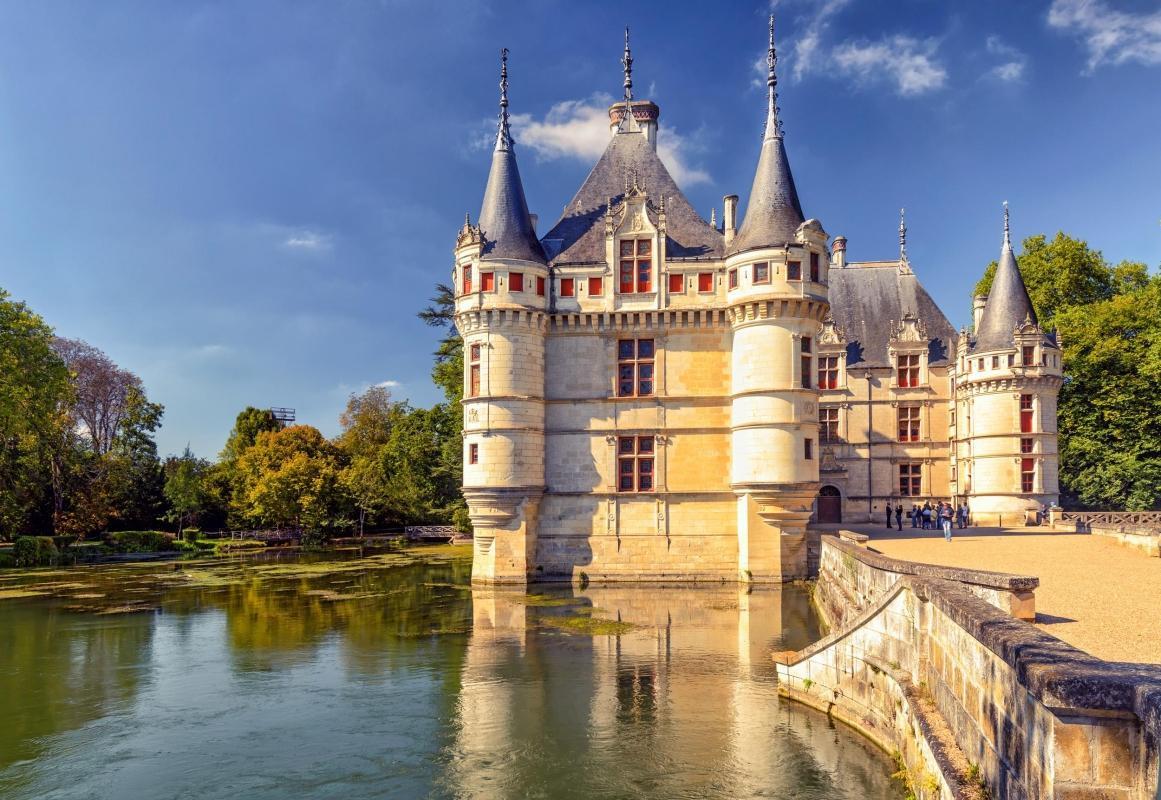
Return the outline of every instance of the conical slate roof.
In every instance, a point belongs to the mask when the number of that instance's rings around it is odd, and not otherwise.
[[[1008,212],[1005,204],[1005,224],[1004,239],[1001,254],[990,291],[976,333],[974,350],[981,352],[1011,348],[1014,344],[1014,332],[1017,326],[1024,324],[1026,320],[1036,323],[1037,318],[1011,246],[1008,223]]]
[[[478,222],[484,239],[482,260],[516,259],[545,264],[547,260],[536,236],[522,185],[514,151],[514,143],[509,128],[507,88],[507,50],[503,49],[502,54],[500,115],[495,148]]]
[[[776,60],[774,45],[774,17],[770,17],[770,38],[768,56],[768,110],[763,143],[743,222],[729,249],[729,254],[794,242],[797,228],[805,221],[784,144],[782,131],[778,119],[775,66]]]

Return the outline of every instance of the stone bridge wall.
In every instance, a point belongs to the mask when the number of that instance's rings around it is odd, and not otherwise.
[[[1066,800],[1152,800],[1158,796],[1158,734],[1161,729],[1161,668],[1150,665],[1111,664],[1092,657],[1012,616],[1010,593],[1032,592],[1036,579],[944,569],[896,561],[831,537],[823,537],[816,600],[835,625],[832,634],[803,651],[776,655],[782,692],[854,725],[889,750],[897,750],[911,777],[912,789],[919,798],[991,797],[997,800],[1047,798]]]

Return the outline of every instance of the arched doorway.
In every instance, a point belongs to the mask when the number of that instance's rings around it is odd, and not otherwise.
[[[837,524],[842,522],[841,501],[841,494],[838,488],[829,485],[821,487],[817,500],[817,506],[816,521],[821,524]]]

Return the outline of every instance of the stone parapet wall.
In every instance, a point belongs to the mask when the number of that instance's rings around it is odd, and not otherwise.
[[[1150,800],[1158,795],[1158,742],[1161,731],[1161,667],[1103,662],[1013,617],[999,590],[1034,590],[1036,579],[931,567],[893,560],[831,537],[823,537],[817,602],[836,627],[832,634],[801,652],[776,654],[782,693],[825,710],[859,729],[886,748],[898,751],[912,778],[912,789],[919,798],[989,796],[998,800],[1034,798]]]

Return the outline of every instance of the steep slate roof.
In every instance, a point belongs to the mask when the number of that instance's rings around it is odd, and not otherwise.
[[[908,312],[922,322],[930,338],[928,347],[929,365],[937,366],[949,363],[954,357],[956,334],[954,328],[913,273],[901,273],[896,261],[884,266],[850,266],[829,271],[829,293],[832,315],[847,339],[847,366],[889,366],[888,345],[894,331],[890,329],[893,320],[896,327]]]
[[[805,219],[797,193],[782,136],[778,131],[777,121],[771,117],[767,119],[766,131],[743,222],[729,250],[731,254],[765,247],[778,246],[795,241],[795,233]]]
[[[666,215],[667,255],[668,259],[720,259],[724,251],[724,236],[700,217],[678,187],[651,144],[638,130],[626,130],[613,134],[605,151],[555,225],[541,240],[555,264],[604,262],[606,258],[604,217],[610,197],[616,204],[624,195],[627,176],[636,170],[638,183],[642,186],[653,204],[659,204],[664,197]]]
[[[545,264],[547,260],[535,233],[521,181],[514,151],[514,141],[509,130],[507,63],[508,52],[506,48],[501,51],[500,109],[496,142],[478,223],[484,239],[481,260],[517,259]]]
[[[1037,318],[1021,275],[1011,246],[1008,228],[1007,208],[1005,204],[1005,230],[1002,251],[991,289],[982,313],[974,344],[973,351],[983,352],[1014,347],[1014,330],[1028,319],[1035,323]]]
[[[729,255],[749,250],[780,245],[795,241],[795,233],[805,218],[800,203],[783,141],[783,133],[778,118],[775,68],[777,61],[774,40],[774,16],[770,16],[767,89],[767,115],[763,142],[743,222],[729,249]]]
[[[535,234],[511,142],[501,150],[500,138],[493,153],[491,167],[478,222],[484,238],[482,260],[519,259],[544,264],[547,260]]]

